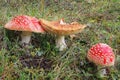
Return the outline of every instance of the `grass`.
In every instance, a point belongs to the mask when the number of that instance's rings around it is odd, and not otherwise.
[[[96,0],[92,3],[88,3],[87,1],[81,0],[48,0],[42,1],[46,4],[39,5],[41,4],[39,0],[6,0],[2,0],[0,3],[0,57],[0,79],[7,80],[120,80],[120,8],[120,4],[119,0],[101,1]],[[69,36],[66,36],[66,42],[69,48],[64,51],[60,52],[55,48],[55,40],[53,35],[47,34],[38,34],[34,33],[32,36],[31,45],[27,48],[19,45],[20,37],[19,33],[21,32],[7,30],[2,27],[13,17],[17,15],[21,15],[24,14],[31,16],[34,16],[38,18],[44,18],[48,20],[57,20],[63,18],[64,18],[66,22],[78,21],[80,23],[88,24],[92,26],[88,28],[87,28],[82,32],[78,34],[76,34],[76,36],[72,41]],[[100,78],[97,74],[98,70],[97,70],[96,66],[91,63],[86,59],[86,55],[89,48],[94,44],[98,43],[101,42],[106,43],[112,47],[116,56],[116,60],[115,67],[110,68],[108,75],[104,78]]]

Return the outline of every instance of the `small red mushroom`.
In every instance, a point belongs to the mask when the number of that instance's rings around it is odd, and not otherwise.
[[[6,28],[10,30],[13,30],[22,31],[21,37],[22,39],[22,41],[20,42],[25,43],[29,43],[31,37],[31,33],[33,32],[40,33],[44,33],[45,32],[41,26],[39,20],[37,18],[28,16],[26,15],[19,15],[21,16],[16,16],[4,26]]]
[[[104,43],[100,43],[93,45],[89,50],[87,56],[88,60],[94,63],[99,66],[104,67],[113,66],[115,62],[115,56],[113,51],[111,47],[108,45]],[[107,73],[105,72],[104,72],[102,73]],[[105,71],[104,69],[103,71]]]

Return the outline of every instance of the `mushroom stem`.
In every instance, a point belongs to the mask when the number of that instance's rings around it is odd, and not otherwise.
[[[101,70],[98,72],[98,75],[101,77],[105,77],[107,74],[106,68],[105,68],[100,69],[101,68],[102,67],[97,67]]]
[[[56,40],[56,47],[60,50],[58,51],[63,51],[66,47],[67,49],[67,46],[65,42],[65,37],[63,36],[58,36]]]
[[[21,40],[22,38],[21,43],[26,43],[27,45],[30,41],[32,32],[31,34],[31,32],[23,31],[21,34]]]
[[[106,69],[101,69],[100,72],[100,76],[103,77],[106,75],[107,75],[107,73]]]

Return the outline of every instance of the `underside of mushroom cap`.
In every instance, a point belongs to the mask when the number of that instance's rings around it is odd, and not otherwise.
[[[61,35],[69,35],[78,33],[82,31],[86,26],[86,25],[79,24],[78,22],[73,22],[70,24],[65,23],[67,24],[60,24],[60,20],[58,21],[48,21],[44,19],[40,19],[40,22],[44,29],[49,32],[54,34]]]
[[[42,28],[38,19],[34,17],[32,17],[25,15],[19,15],[21,16],[17,16],[13,18],[11,18],[13,19],[6,24],[5,25],[4,27],[11,30],[24,31],[34,32],[39,33],[44,33],[45,32],[43,28]]]

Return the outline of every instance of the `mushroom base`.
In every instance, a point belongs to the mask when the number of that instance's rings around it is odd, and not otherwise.
[[[106,68],[104,68],[100,69],[101,67],[98,67],[99,70],[100,68],[99,72],[98,73],[99,77],[102,77],[100,78],[105,77],[107,76],[107,72]]]
[[[61,51],[62,51],[67,48],[67,46],[65,42],[65,37],[63,36],[58,36],[56,40],[56,48],[58,48],[60,52]]]
[[[21,43],[23,44],[24,43],[28,44],[30,42],[31,36],[32,33],[30,32],[25,32],[25,31],[21,33]]]
[[[108,74],[107,73],[106,69],[101,69],[99,73],[100,73],[100,77],[104,77]]]

